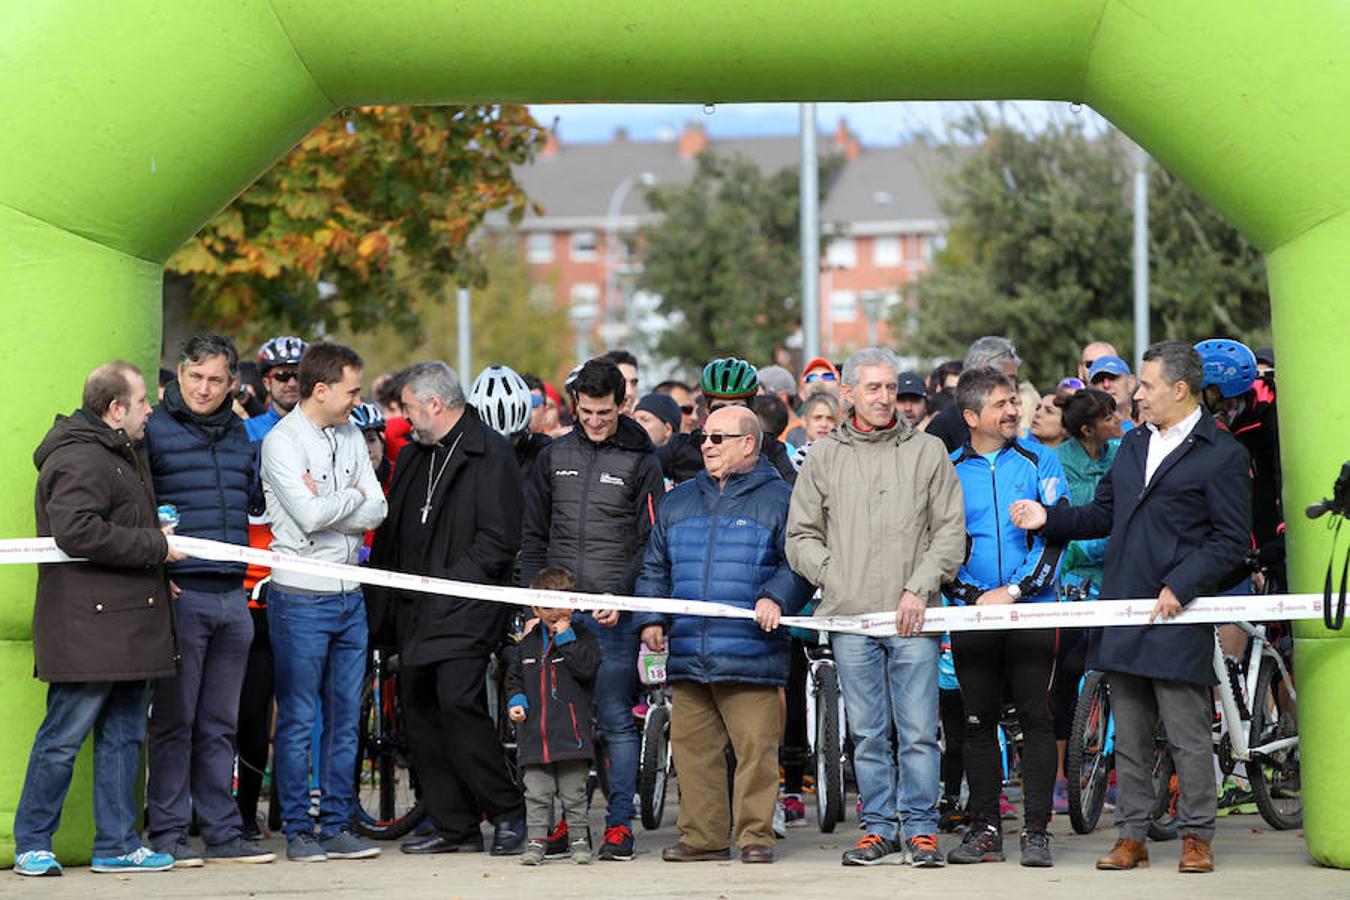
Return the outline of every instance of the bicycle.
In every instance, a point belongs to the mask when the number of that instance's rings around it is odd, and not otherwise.
[[[832,833],[837,824],[845,820],[846,754],[845,742],[846,724],[844,705],[833,654],[828,642],[823,637],[817,645],[807,644],[808,676],[806,699],[806,712],[808,751],[814,762],[815,781],[814,786],[818,825],[822,833]]]
[[[648,651],[643,647],[638,657],[639,677],[647,689],[642,705],[638,781],[639,810],[642,823],[646,830],[656,830],[662,826],[666,800],[671,779],[676,775],[670,737],[671,706],[670,689],[666,682],[666,666],[669,653]]]
[[[1254,800],[1264,820],[1275,830],[1292,830],[1302,826],[1299,742],[1295,705],[1296,697],[1291,669],[1280,649],[1268,639],[1266,625],[1235,622],[1250,639],[1245,665],[1224,655],[1216,637],[1214,648],[1214,668],[1219,680],[1218,693],[1222,714],[1214,729],[1214,745],[1223,774],[1230,776],[1240,761],[1245,766]]]
[[[356,808],[353,830],[365,837],[381,840],[393,840],[405,836],[422,822],[426,814],[412,761],[397,684],[398,670],[398,654],[374,648],[371,652],[371,665],[362,691],[358,724],[358,751],[355,776]]]

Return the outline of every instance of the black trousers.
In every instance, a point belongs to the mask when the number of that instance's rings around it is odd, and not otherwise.
[[[939,689],[939,710],[945,744],[941,762],[941,775],[944,796],[959,798],[964,774],[963,742],[965,721],[964,709],[960,690],[943,690]]]
[[[808,755],[808,737],[806,733],[806,685],[809,668],[803,642],[793,637],[790,641],[790,663],[788,679],[785,690],[785,728],[781,751],[784,774],[783,790],[785,794],[801,794],[805,766]]]
[[[508,772],[504,752],[488,712],[485,685],[487,657],[442,660],[428,665],[404,665],[400,672],[400,689],[415,769],[429,815],[441,834],[454,839],[479,832],[480,811],[496,822],[524,815],[523,797]]]
[[[1079,690],[1079,683],[1085,672],[1085,656],[1086,646],[1085,629],[1059,629],[1059,642],[1056,658],[1055,680],[1052,690],[1052,707],[1056,740],[1067,740],[1070,736]]]
[[[246,830],[251,829],[256,819],[263,774],[267,765],[271,734],[271,716],[273,705],[274,664],[265,608],[250,608],[254,629],[254,636],[247,658],[238,711],[236,734],[236,748],[239,762],[237,779],[236,800]]]
[[[1025,743],[1021,754],[1026,826],[1031,829],[1044,829],[1049,822],[1057,758],[1050,698],[1056,652],[1056,633],[1053,628],[999,632],[957,632],[952,635],[954,660],[966,715],[963,750],[967,781],[970,787],[969,814],[979,823],[1000,826],[999,799],[1003,777],[997,737],[1000,707],[1006,692],[1016,706]]]

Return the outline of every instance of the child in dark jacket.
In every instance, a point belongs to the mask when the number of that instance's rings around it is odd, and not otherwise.
[[[555,795],[560,801],[571,841],[571,856],[578,865],[591,863],[591,849],[587,829],[585,788],[593,755],[591,725],[593,712],[592,691],[602,655],[596,640],[586,631],[572,630],[570,609],[534,607],[537,620],[507,652],[508,665],[506,686],[508,715],[517,725],[517,747],[523,771],[529,841],[520,863],[537,866],[544,860]],[[531,582],[533,588],[548,590],[573,590],[575,584],[570,571],[553,567],[541,570]]]

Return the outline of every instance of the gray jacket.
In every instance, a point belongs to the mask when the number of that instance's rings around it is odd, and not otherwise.
[[[828,435],[812,444],[793,489],[786,534],[786,555],[794,570],[822,589],[823,600],[815,612],[820,615],[850,615],[895,610],[904,590],[911,590],[930,606],[941,605],[940,585],[954,577],[965,554],[965,520],[962,488],[941,440],[914,430],[901,416],[892,428],[864,433],[855,428],[850,415]]]
[[[365,532],[380,525],[387,513],[387,504],[359,430],[349,424],[320,429],[296,406],[264,438],[261,459],[261,476],[273,538],[271,548],[278,553],[337,563],[356,564]],[[272,580],[278,587],[337,593],[357,589],[358,583],[276,570]],[[317,485],[317,496],[303,482],[307,472]]]

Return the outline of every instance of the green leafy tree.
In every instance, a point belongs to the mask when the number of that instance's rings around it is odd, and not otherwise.
[[[373,106],[349,110],[314,129],[294,149],[183,246],[168,263],[169,273],[189,278],[195,322],[238,335],[246,345],[279,330],[311,335],[346,325],[359,331],[385,322],[414,328],[413,301],[418,295],[438,292],[449,282],[482,285],[487,273],[481,253],[469,240],[489,212],[502,209],[514,223],[527,211],[529,201],[513,177],[512,166],[528,163],[545,136],[523,105],[503,105],[456,107]]]
[[[1078,121],[1055,121],[1038,130],[1017,128],[998,114],[976,108],[956,123],[952,155],[963,157],[943,192],[943,208],[951,224],[945,248],[914,288],[919,323],[912,345],[918,354],[959,357],[971,340],[987,333],[1012,337],[1027,359],[1022,376],[1044,387],[1075,370],[1078,351],[1087,340],[1109,340],[1126,356],[1132,355],[1132,230],[1130,146],[1116,133],[1089,135]],[[1150,189],[1151,334],[1153,339],[1240,336],[1258,342],[1269,335],[1269,306],[1262,255],[1188,187],[1156,164],[1151,166]]]
[[[726,158],[707,152],[698,155],[693,179],[685,184],[655,187],[647,192],[647,205],[662,218],[641,231],[643,270],[636,287],[660,297],[658,310],[676,323],[657,340],[657,353],[692,367],[701,367],[710,357],[732,353],[766,364],[799,323],[799,214],[798,173],[795,167],[768,174],[741,156]],[[838,159],[823,160],[821,182],[823,187],[838,166]]]
[[[517,237],[511,233],[486,240],[480,250],[485,278],[484,285],[471,291],[472,372],[460,373],[467,389],[479,370],[490,364],[507,364],[519,372],[536,372],[550,379],[567,364],[567,345],[557,339],[569,329],[568,317],[547,285],[532,285]],[[415,291],[409,308],[418,324],[411,328],[390,322],[372,329],[341,328],[333,338],[356,347],[366,363],[367,381],[384,372],[396,371],[418,360],[439,359],[458,367],[458,309],[456,285],[444,284],[430,292]]]

